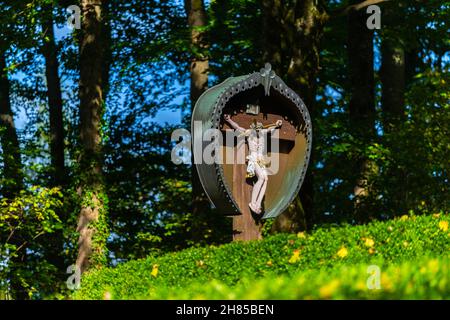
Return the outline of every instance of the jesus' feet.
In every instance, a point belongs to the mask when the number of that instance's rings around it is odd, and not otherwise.
[[[261,208],[256,205],[252,203],[249,203],[249,206],[252,211],[258,214],[262,213],[261,212]]]

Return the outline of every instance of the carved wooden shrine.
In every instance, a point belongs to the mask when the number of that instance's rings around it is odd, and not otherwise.
[[[260,219],[273,218],[279,215],[287,208],[297,195],[304,179],[310,157],[312,138],[312,128],[309,112],[298,94],[288,87],[272,69],[269,63],[264,68],[252,74],[229,78],[220,84],[208,89],[198,100],[194,108],[192,118],[192,128],[194,149],[194,158],[201,183],[210,200],[219,213],[233,217],[233,235],[235,240],[248,240],[261,238]],[[226,131],[232,129],[228,121],[224,120],[224,115],[230,115],[233,122],[246,129],[250,128],[253,123],[259,122],[268,127],[281,119],[283,124],[278,129],[278,150],[272,150],[272,140],[267,139],[267,155],[278,162],[274,174],[269,172],[265,194],[262,204],[263,210],[259,215],[249,208],[252,190],[256,180],[247,178],[247,163],[237,161],[236,157],[241,151],[248,155],[248,143],[239,143],[237,138],[227,144]],[[216,163],[206,163],[201,159],[203,152],[212,141],[205,141],[203,134],[209,129],[218,129],[223,135],[221,144],[217,138],[212,140],[216,145],[217,151],[212,153]],[[235,159],[228,159],[230,154],[234,155]]]

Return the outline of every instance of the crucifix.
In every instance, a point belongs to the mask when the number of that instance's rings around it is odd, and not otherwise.
[[[192,114],[192,135],[194,150],[194,160],[200,180],[205,191],[215,208],[215,212],[232,218],[233,231],[233,240],[238,241],[262,239],[262,226],[266,218],[275,218],[284,213],[298,194],[305,175],[310,156],[312,141],[312,128],[309,113],[301,98],[272,70],[271,66],[268,62],[262,70],[247,75],[232,77],[206,91],[197,101]],[[203,132],[210,129],[221,131],[214,140],[215,146],[211,152],[209,143],[205,142]],[[214,155],[214,163],[203,161],[204,153]]]
[[[240,126],[234,121],[231,119],[230,115],[226,114],[225,113],[224,118],[232,128],[244,136],[249,148],[249,155],[246,157],[247,161],[247,178],[252,178],[256,176],[257,180],[253,187],[251,198],[251,201],[248,205],[254,213],[261,214],[262,210],[262,203],[267,186],[268,178],[268,174],[266,169],[269,164],[264,152],[264,148],[266,144],[267,135],[273,133],[274,131],[282,126],[282,120],[277,120],[275,124],[268,125],[264,126],[261,122],[259,122],[254,119],[248,130]],[[246,181],[242,181],[243,184]]]

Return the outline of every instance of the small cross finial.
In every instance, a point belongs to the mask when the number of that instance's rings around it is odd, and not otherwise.
[[[260,72],[262,79],[262,83],[264,87],[265,91],[265,95],[268,96],[270,95],[270,89],[272,82],[275,77],[275,72],[273,71],[270,63],[266,63],[264,68],[260,70]]]

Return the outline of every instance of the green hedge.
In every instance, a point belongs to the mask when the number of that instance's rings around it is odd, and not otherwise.
[[[309,234],[288,235],[282,234],[269,237],[261,241],[231,243],[218,247],[193,248],[157,257],[151,257],[122,264],[114,268],[107,268],[88,273],[83,276],[80,289],[71,297],[75,299],[102,299],[107,291],[116,299],[130,299],[156,296],[160,289],[167,288],[174,291],[196,283],[206,283],[215,279],[224,285],[233,286],[245,279],[294,275],[309,269],[314,273],[319,269],[339,268],[344,265],[379,263],[383,265],[415,260],[419,257],[447,255],[450,249],[449,214],[442,214],[427,216],[405,216],[401,218],[384,222],[374,222],[367,225],[320,228]]]
[[[450,299],[450,260],[448,256],[435,259],[422,259],[412,262],[406,262],[398,266],[382,266],[377,270],[365,264],[352,266],[342,266],[338,268],[305,271],[291,277],[285,276],[273,278],[265,278],[254,281],[246,280],[235,286],[229,286],[216,280],[207,284],[201,283],[196,283],[180,290],[173,290],[172,288],[162,287],[155,291],[150,290],[141,296],[142,299],[179,299],[183,300],[200,299],[240,300],[291,299]],[[380,274],[379,281],[373,276]]]

